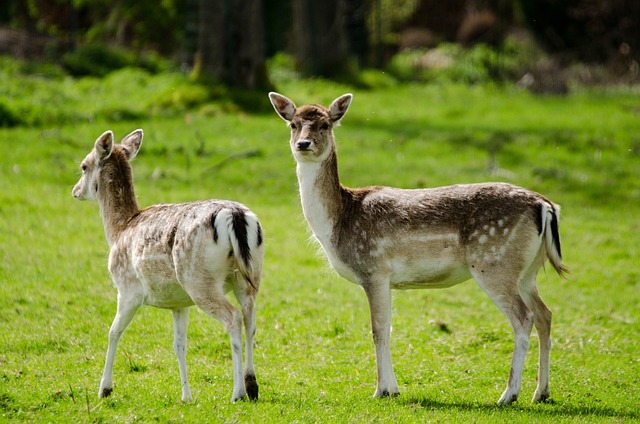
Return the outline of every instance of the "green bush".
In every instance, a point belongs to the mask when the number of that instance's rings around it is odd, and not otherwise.
[[[294,59],[291,55],[280,52],[270,58],[267,63],[267,68],[271,81],[276,84],[283,82],[300,80],[301,78],[299,72],[297,72]]]
[[[401,80],[409,81],[448,82],[468,84],[479,84],[494,81],[516,80],[520,78],[526,69],[540,57],[541,53],[538,48],[530,43],[508,39],[499,47],[493,47],[483,44],[479,44],[467,49],[458,44],[444,43],[433,49],[420,49],[403,51],[393,58],[388,68],[391,73]]]
[[[189,80],[188,76],[180,72],[170,71],[154,74],[140,67],[127,67],[111,71],[104,77],[89,76],[75,77],[68,76],[60,67],[32,62],[26,62],[0,56],[0,127],[60,125],[101,120],[116,121],[137,120],[154,116],[170,117],[190,109],[198,109],[212,101],[222,104],[224,110],[239,110],[232,104],[235,100],[223,86],[210,85]],[[159,67],[167,67],[162,61],[150,56],[150,62]]]
[[[139,56],[125,49],[98,44],[92,44],[80,47],[73,52],[66,54],[63,58],[63,65],[70,74],[74,76],[95,76],[102,77],[113,71],[127,67],[139,67],[152,73],[156,73],[169,70],[170,66],[168,61],[162,58],[158,54],[152,53],[144,54]]]
[[[0,127],[12,127],[20,125],[22,122],[21,120],[13,110],[0,99]]]
[[[210,94],[206,87],[188,82],[184,82],[179,85],[171,88],[158,95],[155,99],[154,104],[165,109],[184,109],[205,103],[209,100]]]
[[[92,44],[80,47],[73,52],[66,54],[63,58],[63,63],[66,69],[74,76],[105,76],[111,71],[134,65],[136,61],[134,55],[124,50],[110,47],[98,44]]]

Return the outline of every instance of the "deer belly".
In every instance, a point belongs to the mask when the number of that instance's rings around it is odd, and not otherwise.
[[[401,289],[447,288],[463,282],[471,278],[471,274],[465,265],[455,261],[445,259],[435,260],[431,260],[413,261],[399,260],[392,262],[392,273],[390,279],[392,289]]]
[[[156,256],[148,256],[139,261],[135,264],[136,272],[143,285],[145,293],[145,304],[156,307],[173,309],[174,308],[181,308],[193,305],[193,301],[178,282],[172,264],[169,260],[168,256],[162,255]]]
[[[146,290],[145,304],[156,307],[169,309],[182,308],[194,305],[192,300],[179,284],[175,281],[168,281],[156,282],[151,285],[147,285]]]

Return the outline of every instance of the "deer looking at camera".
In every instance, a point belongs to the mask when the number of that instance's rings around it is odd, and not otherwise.
[[[178,359],[183,401],[189,402],[192,398],[187,378],[186,348],[189,307],[195,304],[207,314],[223,323],[231,339],[234,388],[232,402],[247,397],[253,400],[259,397],[253,362],[253,344],[256,328],[254,304],[259,289],[264,249],[262,230],[257,217],[245,206],[235,202],[220,200],[210,200],[181,204],[159,204],[140,210],[135,196],[130,162],[137,154],[141,145],[143,134],[142,130],[136,130],[124,138],[120,144],[114,144],[114,136],[110,130],[102,134],[81,164],[82,174],[72,193],[77,200],[98,200],[110,251],[108,267],[118,294],[117,312],[109,332],[109,341],[104,370],[99,391],[99,397],[109,396],[113,390],[112,374],[116,350],[121,336],[139,308],[144,304],[172,310],[174,327],[174,349]],[[246,332],[246,369],[242,371],[242,324],[243,318]],[[242,308],[242,314],[228,301],[224,294],[232,290]]]
[[[549,378],[551,312],[540,298],[536,286],[536,275],[547,259],[561,276],[566,271],[562,264],[558,227],[559,207],[540,194],[510,184],[494,183],[459,185],[438,188],[409,190],[376,186],[352,189],[341,185],[338,174],[337,156],[333,130],[347,112],[353,95],[346,94],[334,100],[328,108],[318,105],[297,106],[286,97],[272,92],[269,97],[276,111],[291,128],[290,147],[297,164],[296,168],[304,216],[338,275],[363,287],[369,302],[378,374],[375,397],[398,395],[399,391],[391,360],[390,339],[392,304],[391,289],[443,288],[453,286],[473,277],[511,322],[515,336],[515,344],[507,386],[497,403],[509,404],[517,400],[520,392],[523,367],[532,327],[536,327],[540,341],[538,385],[533,398],[534,402],[544,401],[550,395]]]

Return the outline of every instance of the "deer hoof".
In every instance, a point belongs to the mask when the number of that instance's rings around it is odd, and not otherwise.
[[[245,383],[247,395],[249,399],[250,400],[254,401],[258,400],[259,387],[257,383],[257,381],[255,375],[246,375],[245,378]]]
[[[113,391],[113,388],[102,388],[99,394],[99,398],[105,398],[110,396]]]

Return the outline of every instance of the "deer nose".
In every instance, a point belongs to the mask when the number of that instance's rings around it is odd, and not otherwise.
[[[310,147],[311,143],[311,141],[307,140],[301,140],[296,143],[296,146],[298,150],[306,150]]]

